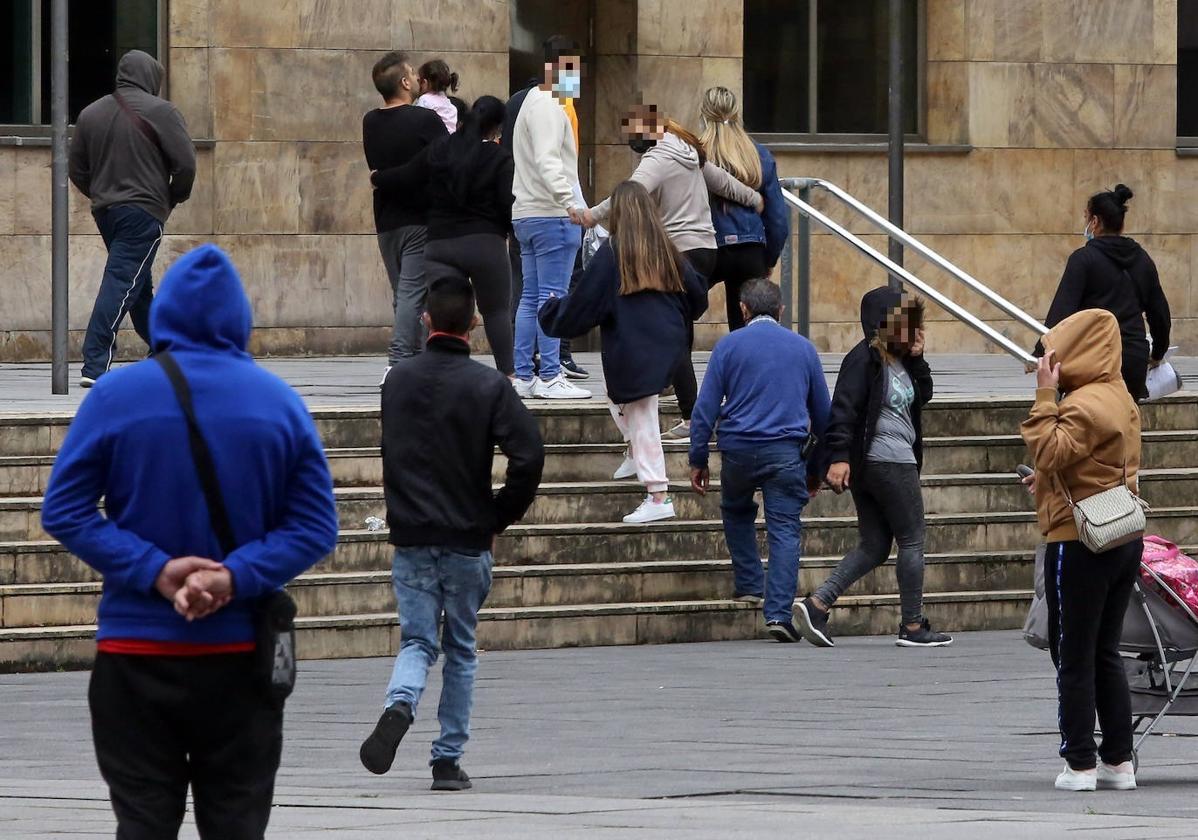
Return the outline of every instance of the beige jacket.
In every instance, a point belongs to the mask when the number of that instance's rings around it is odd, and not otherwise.
[[[1141,450],[1139,410],[1121,378],[1122,351],[1118,321],[1108,311],[1093,309],[1079,312],[1056,325],[1043,339],[1044,351],[1055,350],[1055,361],[1061,363],[1060,388],[1064,395],[1059,402],[1053,389],[1039,389],[1029,417],[1022,425],[1022,435],[1032,455],[1037,477],[1037,510],[1040,529],[1049,542],[1077,541],[1078,535],[1062,482],[1076,502],[1117,486],[1126,471],[1127,487],[1137,493]]]
[[[572,126],[566,113],[552,94],[534,86],[527,94],[518,116],[513,133],[514,176],[513,181],[514,204],[512,210],[513,219],[567,217],[569,207],[583,208],[576,194],[578,190],[578,161]]]

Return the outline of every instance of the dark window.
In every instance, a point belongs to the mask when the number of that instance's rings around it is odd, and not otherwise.
[[[74,122],[82,109],[91,102],[112,91],[120,56],[132,49],[140,49],[157,57],[159,53],[159,0],[71,0],[68,4],[68,99],[69,121]],[[47,125],[50,121],[51,0],[10,0],[0,5],[0,30],[8,33],[4,38],[7,53],[0,61],[0,124],[19,125]]]
[[[1198,98],[1198,4],[1190,3],[1178,3],[1177,110],[1177,133],[1180,138],[1185,138],[1194,144],[1198,145]]]
[[[744,16],[744,99],[746,126],[751,132],[766,133],[837,135],[870,135],[887,133],[889,13],[889,0],[746,0]],[[904,27],[905,96],[906,133],[919,131],[920,53],[919,0],[906,0]]]

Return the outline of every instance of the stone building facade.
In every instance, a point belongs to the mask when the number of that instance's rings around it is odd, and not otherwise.
[[[388,332],[390,296],[373,233],[370,190],[360,144],[360,116],[378,102],[370,82],[370,66],[388,49],[407,49],[418,59],[442,55],[462,77],[462,98],[509,93],[509,50],[523,24],[521,0],[162,0],[163,55],[170,91],[199,143],[199,170],[193,199],[172,215],[155,274],[159,278],[172,257],[202,241],[215,241],[237,261],[255,307],[257,353],[382,353]],[[1085,196],[1121,180],[1137,191],[1127,226],[1155,258],[1174,312],[1176,339],[1190,349],[1198,337],[1194,269],[1198,259],[1198,163],[1177,147],[1178,0],[921,0],[922,118],[906,162],[906,227],[917,236],[1034,314],[1044,315],[1067,255],[1080,244]],[[696,125],[699,94],[714,83],[742,90],[745,47],[744,1],[738,0],[574,0],[593,21],[587,34],[582,167],[587,197],[598,201],[635,166],[635,157],[619,138],[619,116],[638,93],[687,125]],[[31,360],[49,355],[50,153],[42,138],[4,127],[0,135],[0,361]],[[858,338],[857,300],[885,275],[827,235],[815,236],[812,263],[812,337],[822,349],[843,350]],[[818,138],[783,139],[773,145],[783,175],[820,176],[838,184],[881,211],[886,207],[886,152],[880,143],[823,142]],[[72,191],[70,260],[72,342],[77,350],[101,274],[105,252],[82,197]],[[930,350],[990,350],[978,336],[946,319],[930,330]],[[984,316],[996,314],[912,256],[907,264]],[[698,335],[708,345],[723,332],[719,291]],[[1027,332],[995,318],[1016,339],[1031,342]],[[867,240],[884,251],[885,239],[872,235]]]

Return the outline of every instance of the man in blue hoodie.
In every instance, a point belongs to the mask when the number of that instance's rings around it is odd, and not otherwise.
[[[810,451],[824,433],[830,410],[830,396],[819,357],[811,342],[779,324],[782,308],[780,287],[762,278],[745,283],[739,302],[746,325],[721,340],[713,351],[693,416],[690,451],[692,487],[705,496],[709,480],[709,443],[718,418],[721,459],[721,507],[726,541],[732,562],[736,600],[762,605],[768,633],[779,642],[797,642],[801,636],[793,624],[793,606],[798,584],[802,509],[820,484],[819,462]],[[763,571],[758,545],[754,493],[762,490],[769,547],[768,577]]]
[[[176,837],[190,784],[201,838],[263,838],[282,746],[282,708],[270,700],[255,654],[254,606],[333,550],[338,528],[331,478],[313,421],[297,393],[257,365],[246,351],[251,328],[251,309],[234,266],[220,249],[206,244],[178,259],[166,274],[149,313],[154,352],[170,351],[190,386],[198,424],[212,456],[236,549],[225,555],[213,528],[190,448],[186,418],[163,368],[152,359],[121,368],[99,380],[80,408],[55,463],[41,514],[45,530],[104,577],[98,616],[97,649],[89,693],[95,749],[118,822],[118,837]]]

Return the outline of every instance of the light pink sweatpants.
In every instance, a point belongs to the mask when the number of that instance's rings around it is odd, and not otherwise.
[[[629,446],[632,459],[636,467],[638,479],[645,484],[649,492],[665,492],[669,487],[662,444],[658,410],[659,395],[652,395],[623,405],[609,404],[609,409],[625,441]]]

